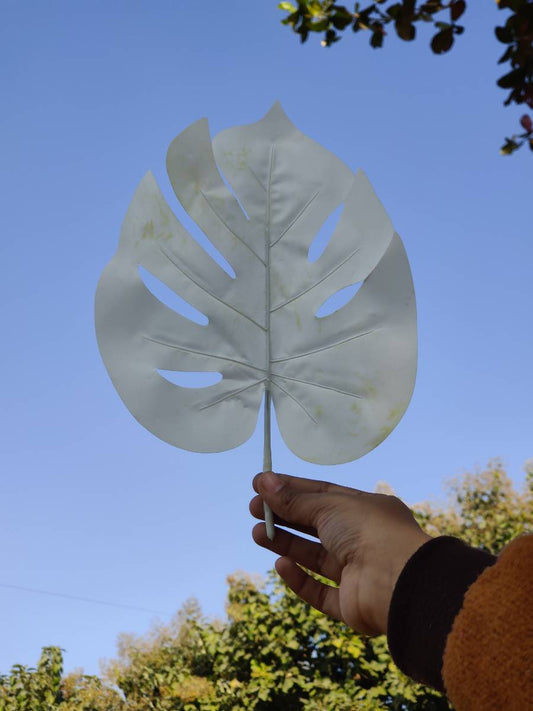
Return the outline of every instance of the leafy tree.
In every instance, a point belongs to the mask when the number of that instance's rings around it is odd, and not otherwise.
[[[445,699],[434,691],[415,684],[397,670],[388,653],[385,637],[366,638],[356,635],[348,628],[320,614],[297,598],[272,574],[266,585],[242,573],[228,577],[227,623],[214,623],[203,619],[195,604],[189,604],[170,627],[157,629],[145,639],[122,638],[120,642],[120,659],[109,666],[106,676],[124,692],[128,710],[155,709],[159,711],[236,711],[245,708],[254,711],[268,711],[281,708],[287,711],[371,710],[380,708],[403,709],[411,708],[440,710],[450,708]]]
[[[56,711],[127,711],[127,706],[119,693],[105,684],[100,678],[74,672],[63,678],[61,686],[61,700]]]
[[[105,686],[98,677],[75,673],[62,677],[63,665],[62,650],[56,647],[44,647],[36,669],[14,664],[9,675],[0,676],[0,711],[126,711],[123,700],[116,691]]]
[[[533,460],[529,460],[525,465],[526,479],[522,492],[516,491],[500,460],[490,461],[486,470],[469,473],[448,482],[449,502],[445,508],[426,503],[417,505],[414,510],[416,518],[422,527],[431,535],[445,534],[460,538],[470,545],[497,555],[509,541],[524,533],[533,533]]]
[[[272,572],[266,582],[242,573],[228,577],[227,620],[221,621],[205,619],[196,601],[189,601],[168,625],[155,626],[145,637],[120,636],[117,659],[108,663],[103,680],[76,674],[61,678],[61,650],[46,647],[36,671],[15,665],[10,675],[0,678],[0,711],[240,711],[245,708],[254,711],[376,711],[383,708],[398,711],[443,711],[451,708],[444,696],[411,681],[396,668],[388,652],[385,636],[370,638],[355,634],[349,628],[326,617],[302,602]],[[533,460],[528,464],[523,491],[516,491],[499,461],[494,461],[485,469],[449,482],[447,504],[422,503],[413,507],[418,521],[431,535],[455,535],[473,545],[497,554],[510,540],[523,533],[533,531]],[[379,486],[380,493],[393,493],[387,485]]]
[[[266,711],[282,708],[288,711],[370,710],[382,709],[438,711],[451,708],[443,696],[408,679],[396,667],[389,656],[385,636],[367,638],[353,633],[349,628],[322,615],[304,603],[283,586],[274,573],[265,585],[243,574],[230,576],[226,623],[205,621],[196,603],[189,603],[169,627],[154,630],[150,636],[141,639],[121,638],[119,659],[108,669],[108,678],[123,690],[129,708],[140,709],[199,711],[248,709]],[[455,535],[473,545],[497,553],[513,538],[533,528],[533,465],[528,470],[525,487],[521,493],[515,491],[500,462],[494,460],[486,469],[449,482],[449,500],[445,506],[426,503],[414,506],[415,516],[431,535]],[[380,493],[393,493],[385,485]]]
[[[354,33],[367,31],[370,35],[370,45],[374,48],[382,48],[388,29],[391,25],[399,38],[409,42],[416,38],[417,26],[421,24],[431,25],[435,31],[430,43],[431,49],[436,54],[447,53],[452,47],[456,37],[462,35],[465,29],[460,22],[467,8],[467,0],[376,0],[367,4],[356,1],[353,10],[332,0],[298,0],[297,5],[290,1],[283,1],[277,6],[288,14],[282,22],[291,27],[299,36],[302,43],[308,39],[310,32],[323,34],[321,45],[330,47],[341,39],[341,33],[351,28]],[[510,92],[503,104],[524,104],[533,109],[533,0],[496,0],[499,9],[511,11],[504,24],[495,28],[496,38],[507,47],[497,63],[508,65],[506,72],[497,82],[498,86]],[[526,143],[533,151],[533,123],[529,114],[524,114],[520,120],[521,132],[506,139],[500,151],[504,155],[509,155]]]
[[[44,647],[36,670],[20,665],[13,666],[10,676],[0,677],[0,711],[50,711],[56,708],[60,697],[60,689],[63,666],[62,654],[60,649],[53,647]]]

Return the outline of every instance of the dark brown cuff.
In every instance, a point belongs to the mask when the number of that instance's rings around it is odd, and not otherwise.
[[[389,611],[387,636],[390,652],[397,666],[408,676],[421,683],[431,686],[440,691],[444,691],[441,673],[446,640],[456,616],[461,609],[466,591],[486,567],[494,564],[497,560],[495,556],[467,545],[456,537],[442,536],[433,539],[422,545],[408,561],[400,574],[394,590]]]

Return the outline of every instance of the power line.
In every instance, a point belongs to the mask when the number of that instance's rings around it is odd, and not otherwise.
[[[47,591],[4,583],[0,583],[0,587],[10,589],[38,594],[63,598],[76,601],[107,606],[141,612],[164,615],[168,615],[169,613],[157,610],[113,602],[94,599],[62,593]]]

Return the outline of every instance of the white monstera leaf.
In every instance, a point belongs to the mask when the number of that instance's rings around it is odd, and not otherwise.
[[[234,269],[234,279],[194,240],[170,209],[150,172],[141,180],[125,218],[117,252],[101,275],[96,297],[96,329],[101,354],[118,393],[137,420],[159,438],[189,451],[216,452],[236,447],[252,436],[265,393],[268,411],[272,400],[282,438],[292,451],[305,460],[322,464],[347,463],[374,448],[393,430],[406,409],[413,390],[416,368],[416,314],[412,280],[403,245],[363,172],[355,174],[335,156],[297,130],[277,103],[260,122],[223,131],[211,142],[206,119],[193,124],[175,139],[168,150],[167,167],[172,186],[182,206]],[[209,319],[207,326],[193,322],[157,299],[139,276],[140,265]],[[216,372],[223,376],[217,384],[197,388],[178,386],[163,375],[165,371]],[[313,263],[308,258],[309,248],[326,219],[342,204],[340,219],[322,255]],[[348,304],[323,318],[316,313],[335,292],[358,282],[363,283]]]

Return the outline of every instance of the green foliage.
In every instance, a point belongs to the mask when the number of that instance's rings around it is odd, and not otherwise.
[[[374,48],[382,47],[387,33],[386,28],[392,26],[398,38],[409,42],[416,38],[418,24],[432,25],[434,32],[429,46],[435,54],[444,54],[452,48],[456,37],[463,34],[465,27],[458,23],[467,9],[467,0],[376,0],[363,7],[356,1],[353,10],[332,0],[299,0],[296,5],[291,2],[282,2],[277,6],[288,15],[281,22],[291,27],[304,43],[312,32],[323,34],[322,46],[330,47],[341,39],[341,33],[350,28],[355,33],[367,30],[370,34],[370,45]],[[494,28],[498,40],[507,46],[498,63],[509,63],[510,70],[497,81],[498,87],[511,90],[504,104],[524,104],[533,109],[533,0],[496,0],[499,9],[511,11],[504,25]],[[533,129],[530,117],[526,114],[520,119],[524,132],[506,139],[500,151],[501,155],[509,155],[526,143],[533,150]]]
[[[265,582],[242,573],[228,577],[227,619],[223,622],[205,619],[196,601],[189,601],[168,625],[156,627],[143,637],[120,636],[117,659],[108,663],[104,680],[73,673],[63,679],[61,649],[45,648],[37,670],[14,665],[10,675],[0,678],[0,711],[240,711],[245,708],[254,711],[376,711],[383,708],[398,711],[443,711],[451,708],[443,695],[407,679],[392,662],[384,636],[369,638],[354,634],[349,628],[318,613],[286,589],[274,572]],[[500,462],[494,461],[486,469],[449,482],[449,503],[444,507],[426,503],[413,507],[418,521],[431,535],[455,535],[475,546],[496,553],[519,534],[533,531],[533,460],[526,465],[526,482],[522,492],[515,491]]]
[[[71,674],[62,678],[63,665],[62,650],[56,647],[44,647],[36,669],[14,664],[9,675],[0,676],[0,711],[127,711],[118,692],[104,686],[100,679],[79,674]]]
[[[497,39],[508,47],[498,61],[501,64],[509,62],[511,69],[499,79],[497,83],[500,88],[509,90],[508,97],[504,103],[507,107],[511,103],[524,104],[533,109],[533,2],[529,0],[496,0],[500,9],[509,9],[511,12],[504,26],[498,26],[495,30]],[[523,132],[506,139],[500,151],[504,155],[511,154],[523,145],[527,143],[533,152],[533,124],[529,115],[525,114],[521,117],[520,122]]]
[[[60,689],[63,666],[62,654],[60,649],[53,647],[44,647],[37,669],[30,668],[20,665],[13,666],[11,673],[8,677],[0,677],[0,711],[50,711],[57,708],[57,704],[60,699]]]
[[[289,2],[282,2],[277,7],[290,14],[281,22],[290,26],[300,37],[301,42],[305,42],[311,32],[323,33],[322,46],[328,47],[341,39],[340,33],[350,27],[354,33],[369,31],[371,47],[381,47],[387,34],[385,27],[391,25],[399,38],[405,41],[413,41],[416,36],[416,23],[431,24],[436,31],[431,42],[432,51],[439,54],[448,51],[453,44],[455,36],[464,33],[464,27],[458,23],[466,9],[466,0],[451,0],[445,3],[438,0],[428,0],[418,3],[414,0],[391,1],[386,6],[386,0],[377,0],[363,8],[359,2],[355,3],[353,12],[346,7],[328,0],[300,0],[296,6]]]
[[[115,690],[105,685],[99,677],[85,675],[77,673],[71,673],[62,680],[61,691],[61,701],[57,707],[58,711],[127,711],[127,707],[119,693]]]
[[[108,667],[107,678],[124,692],[127,710],[156,709],[160,711],[237,711],[244,708],[254,711],[317,711],[390,708],[399,710],[408,708],[441,710],[450,708],[443,696],[410,681],[394,665],[388,653],[385,637],[367,638],[356,635],[347,627],[326,617],[304,603],[284,587],[274,573],[265,584],[242,573],[228,578],[227,623],[214,623],[203,619],[196,606],[189,604],[169,627],[155,630],[148,637],[140,639],[122,638],[120,644],[120,658]]]
[[[526,464],[526,481],[522,492],[517,492],[499,460],[490,461],[486,470],[466,474],[462,477],[448,482],[449,500],[445,508],[425,503],[414,507],[415,516],[422,527],[431,535],[451,535],[462,539],[470,545],[483,549],[497,555],[506,544],[517,536],[526,533],[533,533],[533,465]]]

